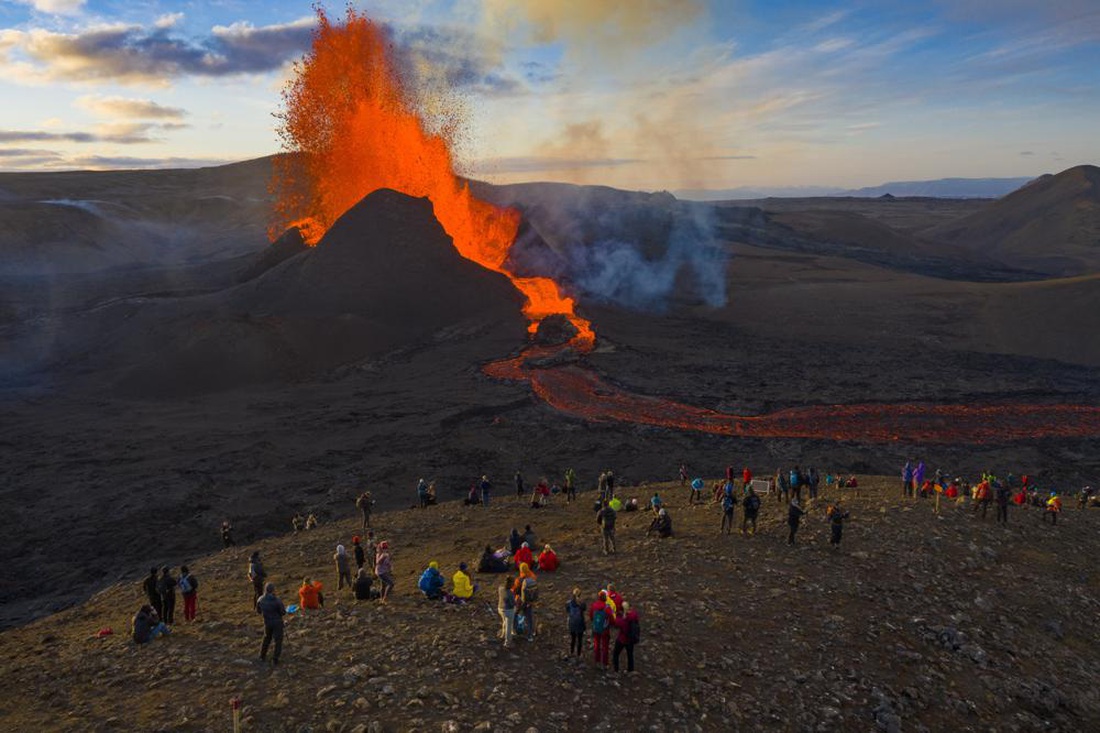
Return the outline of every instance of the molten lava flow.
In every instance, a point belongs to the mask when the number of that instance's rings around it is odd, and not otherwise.
[[[436,217],[462,256],[494,271],[506,274],[526,298],[524,310],[534,333],[540,320],[551,314],[564,314],[580,332],[574,346],[590,348],[595,339],[590,323],[574,314],[574,299],[562,295],[556,283],[547,278],[514,278],[504,267],[521,218],[515,210],[498,208],[475,197],[467,184],[456,176],[447,131],[454,123],[441,125],[445,132],[429,132],[412,91],[402,81],[383,32],[363,15],[349,8],[344,24],[333,25],[320,8],[311,51],[296,67],[297,74],[284,92],[284,110],[280,132],[285,149],[301,155],[283,157],[276,167],[272,188],[277,197],[277,221],[270,234],[277,235],[290,226],[298,226],[306,242],[314,245],[339,217],[369,193],[383,187],[432,200]]]
[[[760,416],[739,416],[659,398],[633,394],[608,383],[591,371],[574,365],[534,368],[524,362],[548,356],[554,348],[531,348],[518,357],[488,365],[485,373],[496,378],[528,381],[536,395],[559,411],[594,422],[615,421],[741,437],[792,438],[885,443],[896,441],[927,443],[984,444],[1040,438],[1069,438],[1100,437],[1100,406],[1041,404],[946,405],[928,404],[868,404],[795,407]]]

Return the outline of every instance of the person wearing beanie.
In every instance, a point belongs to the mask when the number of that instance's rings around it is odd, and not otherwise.
[[[435,600],[442,598],[442,590],[445,584],[443,577],[440,573],[438,563],[433,560],[423,572],[418,582],[418,587],[428,599]]]
[[[461,562],[452,579],[453,587],[452,595],[460,602],[464,602],[472,597],[477,588],[473,583],[467,572],[467,563]]]
[[[361,543],[360,537],[357,535],[352,537],[353,548],[357,569],[362,569],[365,562],[365,553]]]

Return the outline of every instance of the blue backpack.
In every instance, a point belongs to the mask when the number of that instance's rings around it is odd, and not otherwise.
[[[592,634],[601,634],[607,630],[608,624],[608,617],[607,612],[603,609],[599,609],[593,614],[592,627]]]

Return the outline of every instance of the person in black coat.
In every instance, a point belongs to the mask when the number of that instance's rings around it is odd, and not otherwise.
[[[804,511],[799,505],[797,499],[792,499],[789,506],[788,519],[789,532],[788,543],[791,545],[795,544],[795,536],[799,527],[800,521]]]
[[[156,612],[158,616],[162,615],[163,608],[160,593],[158,587],[157,567],[152,567],[143,584],[143,589],[148,599],[151,606]]]
[[[509,568],[507,561],[496,556],[491,546],[487,545],[484,550],[479,561],[477,573],[499,573],[508,572]]]
[[[166,566],[162,568],[162,573],[157,582],[157,589],[160,596],[163,613],[160,615],[163,622],[168,625],[174,624],[175,591],[177,586],[177,579],[172,576],[169,567]]]

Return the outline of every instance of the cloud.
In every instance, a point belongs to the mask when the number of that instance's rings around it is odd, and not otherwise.
[[[1035,154],[1033,151],[1023,151],[1019,152],[1020,157],[1021,156],[1027,157],[1032,156]]]
[[[167,157],[153,158],[118,156],[108,156],[92,155],[67,159],[62,166],[57,167],[100,170],[136,169],[194,168],[216,166],[222,165],[235,161],[219,158]]]
[[[526,32],[534,42],[541,44],[563,42],[570,54],[597,57],[641,49],[663,40],[674,30],[697,21],[705,15],[706,5],[705,0],[633,0],[629,3],[618,0],[482,0],[484,21],[494,37],[511,37],[520,32]]]
[[[57,15],[72,15],[80,12],[85,4],[87,0],[15,0],[18,4],[28,5],[40,12]]]
[[[83,144],[102,143],[125,144],[139,144],[161,142],[151,135],[155,132],[177,130],[188,126],[178,123],[141,123],[109,123],[97,125],[92,132],[86,131],[56,132],[40,130],[0,130],[0,143],[51,142],[61,142]]]
[[[163,106],[153,100],[136,99],[113,96],[101,96],[89,95],[77,98],[74,103],[78,107],[104,117],[131,119],[164,119],[179,120],[186,116],[186,111],[180,108]]]
[[[310,16],[290,23],[257,27],[247,23],[238,23],[228,26],[215,26],[207,38],[190,39],[175,35],[172,27],[146,27],[126,24],[95,25],[74,33],[55,32],[43,29],[0,31],[0,67],[10,79],[27,83],[71,82],[164,85],[182,76],[217,77],[273,71],[298,56],[309,46],[314,19]]]
[[[49,150],[39,149],[17,148],[0,148],[0,158],[21,157],[37,156],[40,157],[57,157],[58,153]]]
[[[481,96],[506,96],[522,92],[525,88],[520,80],[507,71],[503,62],[503,43],[472,30],[458,27],[419,25],[409,27],[389,25],[384,27],[400,52],[399,59],[405,62],[404,73],[414,75],[418,81],[417,88],[427,90],[429,94],[438,94],[446,90],[456,90]]]

